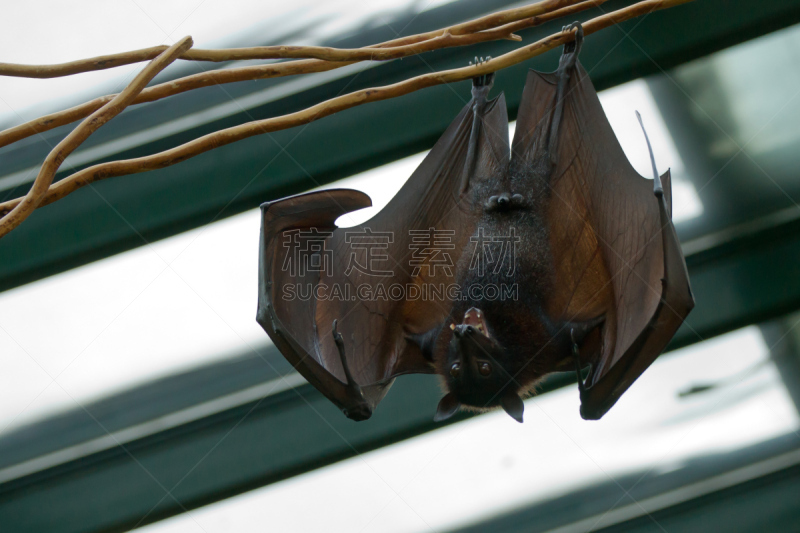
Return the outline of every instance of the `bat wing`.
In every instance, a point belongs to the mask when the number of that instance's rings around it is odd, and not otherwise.
[[[354,419],[368,418],[397,375],[408,373],[430,373],[434,371],[426,348],[446,321],[451,305],[445,293],[423,299],[424,284],[443,288],[455,282],[455,265],[471,234],[464,230],[476,224],[477,216],[468,191],[471,181],[496,178],[505,172],[509,161],[508,121],[504,96],[486,101],[487,87],[473,90],[473,99],[464,107],[411,177],[383,210],[365,224],[348,228],[336,228],[335,221],[340,215],[372,205],[368,196],[355,190],[332,190],[303,194],[263,205],[259,273],[259,307],[257,319],[283,354],[307,380]]]
[[[591,370],[581,390],[581,415],[587,419],[598,419],[610,408],[661,352],[694,305],[685,263],[671,218],[671,186],[668,172],[661,177],[663,192],[654,194],[654,181],[643,178],[630,165],[613,132],[586,71],[578,62],[572,72],[563,101],[563,113],[558,131],[556,158],[548,189],[547,218],[555,274],[552,295],[547,305],[549,314],[565,323],[585,321],[602,316],[599,342],[585,343],[580,350],[581,364],[591,363]],[[530,71],[523,95],[512,151],[515,158],[532,158],[537,146],[546,144],[550,118],[556,105],[557,76]]]

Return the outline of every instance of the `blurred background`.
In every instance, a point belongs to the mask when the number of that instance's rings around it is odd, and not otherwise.
[[[503,414],[460,415],[446,425],[431,422],[441,391],[434,376],[404,376],[368,422],[352,423],[293,371],[255,321],[259,203],[315,188],[350,187],[369,193],[375,206],[340,218],[340,227],[361,223],[387,203],[470,96],[468,81],[352,109],[301,127],[247,139],[162,170],[100,182],[38,211],[0,242],[0,523],[3,531],[81,531],[218,532],[272,529],[279,531],[729,531],[798,530],[800,477],[800,178],[800,25],[800,7],[787,0],[756,6],[745,0],[701,0],[639,18],[588,37],[581,55],[615,132],[636,170],[650,177],[649,156],[633,111],[643,115],[660,171],[672,169],[675,220],[698,304],[669,347],[600,422],[580,420],[578,391],[570,375],[552,377],[527,404],[523,426]],[[0,61],[31,64],[54,63],[174,42],[191,34],[198,48],[304,43],[352,48],[446,26],[520,4],[499,0],[265,3],[248,0],[98,1],[10,3],[0,24]],[[227,126],[290,112],[340,94],[466,64],[474,55],[499,55],[520,45],[499,41],[383,63],[360,63],[321,74],[214,86],[128,109],[94,135],[67,159],[56,179],[98,162],[154,153]],[[0,78],[0,129],[122,89],[143,66],[139,64],[52,80]],[[0,149],[0,199],[24,195],[48,151],[72,128],[68,125]],[[560,50],[498,73],[493,95],[503,91],[514,119],[527,69],[554,70]],[[175,62],[154,83],[240,63]],[[525,44],[559,30],[566,20],[521,32]],[[634,2],[614,0],[578,16],[581,21]]]

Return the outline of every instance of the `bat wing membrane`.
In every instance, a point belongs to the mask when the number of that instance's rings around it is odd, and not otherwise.
[[[355,190],[328,190],[300,195],[262,205],[262,231],[259,274],[260,279],[258,320],[284,355],[304,377],[343,410],[361,402],[348,385],[343,365],[332,334],[332,321],[337,320],[350,371],[371,410],[381,400],[395,376],[406,373],[431,373],[434,369],[411,338],[443,325],[452,304],[445,299],[407,299],[408,287],[434,283],[446,286],[455,282],[457,254],[468,246],[469,229],[478,219],[468,191],[463,195],[460,188],[466,171],[470,180],[496,179],[505,172],[509,159],[507,114],[503,96],[476,106],[474,99],[465,106],[407,182],[383,210],[366,223],[350,228],[337,228],[334,221],[342,214],[371,205],[369,197]],[[320,267],[313,271],[287,268],[287,255],[291,250],[293,234],[315,231],[321,235],[315,259],[311,251],[303,250]],[[447,232],[437,238],[452,246],[449,270],[446,261],[426,266],[432,255],[415,257],[414,239],[422,239],[431,228]],[[479,113],[475,164],[466,165],[475,113]],[[287,297],[286,286],[301,287]],[[309,297],[307,292],[297,294],[309,286],[316,292]]]
[[[662,351],[693,306],[693,302],[684,260],[671,219],[671,193],[669,173],[662,176],[664,194],[655,195],[653,181],[641,177],[630,165],[613,132],[586,71],[578,62],[571,76],[564,100],[564,110],[559,132],[555,166],[548,185],[547,220],[555,274],[552,295],[548,303],[549,314],[564,323],[584,321],[604,315],[599,346],[593,353],[581,353],[582,362],[592,364],[582,395],[581,413],[584,418],[599,419]],[[556,77],[530,70],[523,95],[512,152],[514,158],[530,161],[546,142],[546,134],[556,97]]]

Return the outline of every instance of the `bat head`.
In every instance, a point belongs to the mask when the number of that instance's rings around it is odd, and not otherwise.
[[[446,372],[446,381],[449,391],[441,401],[434,419],[438,421],[449,418],[462,406],[478,409],[484,409],[500,406],[515,420],[522,422],[523,404],[518,391],[518,385],[502,363],[506,350],[493,337],[482,311],[474,307],[467,311],[461,324],[451,326],[453,335],[448,348]]]

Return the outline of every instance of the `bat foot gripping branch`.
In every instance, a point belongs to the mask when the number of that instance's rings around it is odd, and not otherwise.
[[[493,84],[495,73],[493,72],[488,74],[477,76],[473,78],[472,94],[474,102],[472,106],[473,118],[468,150],[466,158],[466,163],[463,174],[460,191],[462,195],[467,191],[469,184],[469,177],[472,173],[475,165],[475,160],[477,156],[477,148],[480,126],[482,119],[483,110],[488,99],[488,95]],[[480,64],[491,60],[491,56],[481,57],[476,56],[474,60],[474,65],[479,66]],[[468,62],[472,66],[473,62]]]
[[[355,397],[354,407],[350,408],[342,408],[344,415],[354,420],[365,420],[371,416],[372,410],[367,403],[360,385],[356,382],[351,373],[346,359],[345,350],[343,339],[337,328],[338,320],[334,319],[332,326],[332,334],[339,353],[341,362],[346,378],[346,385],[348,392]]]
[[[569,25],[562,28],[562,32],[567,32],[576,29],[574,40],[570,42],[565,43],[563,51],[556,74],[558,78],[558,83],[556,93],[556,100],[554,113],[550,127],[548,149],[551,159],[551,164],[554,168],[558,161],[556,161],[558,133],[563,112],[563,105],[566,94],[571,72],[575,69],[583,42],[584,38],[584,31],[581,23],[577,21]]]
[[[495,74],[494,72],[479,76],[473,78],[473,87],[491,87],[493,83]],[[471,66],[479,66],[483,63],[490,61],[492,58],[491,56],[481,57],[475,56],[474,61],[470,61],[469,64]],[[488,93],[488,88],[486,92]]]
[[[564,56],[568,56],[567,59],[571,64],[566,67],[570,68],[574,66],[583,43],[584,37],[584,31],[582,25],[579,21],[576,21],[571,24],[563,27],[561,32],[570,32],[576,28],[576,32],[574,40],[565,44],[562,59],[563,60]]]

